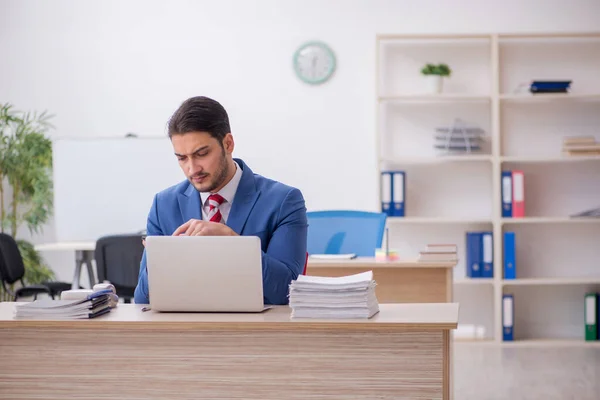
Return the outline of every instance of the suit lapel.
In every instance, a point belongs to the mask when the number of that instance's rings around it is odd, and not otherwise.
[[[260,194],[255,185],[253,172],[250,169],[242,160],[236,159],[236,160],[243,170],[242,174],[227,221],[228,226],[239,235],[241,235],[248,217]]]
[[[178,201],[182,217],[184,223],[191,219],[202,219],[200,194],[190,183],[184,193],[178,193]]]

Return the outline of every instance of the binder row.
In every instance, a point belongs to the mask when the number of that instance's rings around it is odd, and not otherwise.
[[[600,317],[600,292],[594,293],[590,292],[585,294],[584,318],[585,330],[585,341],[600,341],[600,329],[599,325]],[[503,341],[514,341],[514,294],[503,294],[502,311],[502,319]]]
[[[502,210],[502,217],[507,218],[517,218],[525,216],[525,199],[524,176],[524,172],[521,170],[507,171],[502,171],[501,182]]]
[[[405,217],[405,199],[406,179],[406,175],[405,171],[383,171],[381,174],[381,203],[382,211],[388,215],[386,216],[401,217]]]
[[[471,278],[494,278],[493,233],[488,231],[483,232],[467,232],[466,237],[466,275]],[[504,274],[504,279],[516,279],[516,241],[515,232],[504,232],[503,260]]]
[[[493,232],[483,231],[485,232],[466,232],[466,275],[471,278],[492,278],[494,274],[493,247]]]

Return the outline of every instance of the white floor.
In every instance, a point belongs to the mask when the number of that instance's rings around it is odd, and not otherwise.
[[[454,395],[455,400],[506,400],[536,399],[553,400],[596,400],[600,399],[600,348],[578,347],[557,347],[515,348],[486,345],[456,343],[454,349]]]

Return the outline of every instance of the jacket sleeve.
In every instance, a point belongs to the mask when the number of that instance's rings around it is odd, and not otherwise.
[[[134,294],[134,302],[137,304],[149,304],[148,283],[148,278],[146,264],[146,250],[144,249],[140,266],[138,281]],[[164,235],[159,225],[158,221],[157,200],[157,196],[155,196],[147,220],[147,236],[156,235]]]
[[[265,304],[282,305],[289,303],[288,295],[290,282],[297,278],[303,271],[306,258],[307,244],[307,233],[308,227],[305,202],[300,190],[292,189],[287,194],[280,208],[277,226],[275,228],[266,251],[262,255],[263,280]]]

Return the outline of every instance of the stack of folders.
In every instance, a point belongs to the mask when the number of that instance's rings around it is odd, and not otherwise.
[[[434,147],[440,150],[444,150],[448,152],[466,152],[464,153],[478,152],[482,149],[485,131],[478,127],[473,127],[467,126],[465,122],[457,118],[452,126],[436,128],[435,142]]]
[[[379,306],[375,291],[376,283],[373,279],[373,271],[368,271],[358,274],[340,277],[322,277],[301,275],[290,284],[289,304],[292,309],[291,318],[319,318],[330,319],[343,318],[368,319],[379,312]]]
[[[454,262],[458,260],[457,251],[457,245],[453,244],[430,244],[426,246],[425,250],[420,252],[417,261],[422,262],[444,262],[449,261]]]
[[[585,155],[600,155],[600,142],[597,142],[594,136],[574,136],[570,137],[563,138],[563,153],[570,156]]]
[[[18,303],[15,312],[15,318],[20,319],[34,319],[53,320],[58,319],[62,320],[83,319],[94,318],[107,313],[111,310],[111,300],[113,293],[110,289],[94,292],[83,299],[71,300],[66,300],[40,299],[32,302],[24,303]]]

